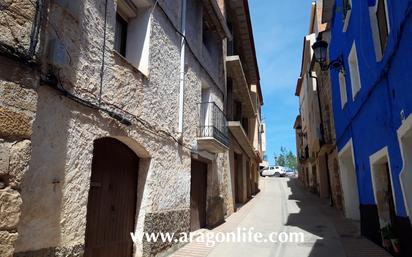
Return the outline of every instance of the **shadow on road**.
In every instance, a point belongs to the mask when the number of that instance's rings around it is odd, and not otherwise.
[[[342,256],[346,256],[341,244],[340,239],[335,230],[333,224],[330,223],[327,218],[320,214],[319,206],[320,204],[319,199],[314,195],[303,190],[302,186],[297,178],[292,178],[287,181],[287,185],[292,192],[289,196],[289,200],[294,200],[300,211],[297,213],[293,213],[289,214],[286,225],[287,226],[297,227],[311,234],[308,239],[305,236],[305,242],[301,246],[312,248],[311,249],[308,257],[320,257],[333,255],[335,257]]]

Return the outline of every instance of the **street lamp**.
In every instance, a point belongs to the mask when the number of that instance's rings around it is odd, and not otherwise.
[[[315,60],[320,63],[322,64],[326,63],[327,59],[327,53],[328,43],[325,41],[321,40],[317,40],[312,46],[313,51],[314,49]]]
[[[344,67],[343,60],[341,56],[327,64],[327,54],[328,44],[326,41],[320,40],[318,39],[312,46],[313,51],[314,49],[314,55],[315,61],[319,63],[321,67],[322,70],[325,71],[329,69],[333,70],[337,70],[340,72],[345,73]]]

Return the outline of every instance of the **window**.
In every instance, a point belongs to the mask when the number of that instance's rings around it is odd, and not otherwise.
[[[381,47],[381,52],[383,53],[385,49],[387,44],[388,34],[388,26],[386,12],[386,7],[385,0],[379,0],[376,14],[378,23],[379,31],[379,36]]]
[[[371,25],[374,44],[376,57],[376,61],[381,61],[386,48],[389,35],[390,31],[390,26],[388,16],[387,0],[377,0],[375,6],[369,7]]]
[[[351,7],[351,1],[349,0],[343,0],[343,4],[342,8],[343,8],[344,19],[346,19],[347,16],[350,15]]]
[[[247,135],[248,134],[249,136],[249,119],[247,118],[242,118],[242,119],[241,123],[243,128]]]
[[[220,58],[220,49],[221,51],[220,39],[216,31],[215,25],[213,23],[212,19],[206,10],[204,6],[203,9],[203,14],[202,35],[202,40],[204,48],[207,51],[210,58],[213,63],[216,63]]]
[[[213,33],[213,24],[209,15],[206,11],[204,7],[203,9],[203,15],[202,34],[202,41],[204,46],[209,50],[210,50],[211,41],[211,37]]]
[[[354,42],[351,49],[349,56],[349,67],[351,83],[352,91],[352,99],[355,100],[356,95],[357,95],[361,88],[361,80],[359,70],[358,60],[357,56],[356,43]]]
[[[235,29],[232,22],[228,21],[227,24],[228,28],[232,35],[232,40],[228,40],[227,43],[227,55],[230,56],[239,55],[239,53],[237,45],[236,34]]]
[[[339,81],[340,91],[341,105],[342,109],[343,109],[347,102],[347,96],[346,85],[346,81],[345,74],[341,72],[339,72]]]
[[[149,1],[143,0],[136,0],[132,1],[126,0],[117,0],[117,11],[115,27],[114,50],[121,55],[132,65],[145,75],[148,76],[149,71],[148,67],[149,57],[150,27],[151,7]]]
[[[126,20],[118,13],[117,12],[116,18],[115,37],[115,43],[114,47],[116,51],[125,57],[126,55],[126,50],[127,34],[128,24]]]
[[[344,25],[343,26],[343,32],[346,32],[348,27],[351,15],[352,5],[352,1],[350,0],[343,0],[342,6],[343,18]]]

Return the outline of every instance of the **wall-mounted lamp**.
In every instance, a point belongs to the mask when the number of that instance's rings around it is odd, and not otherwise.
[[[320,40],[318,39],[312,46],[313,51],[314,49],[314,55],[315,61],[319,63],[321,67],[322,70],[325,71],[329,69],[333,70],[337,70],[340,72],[345,73],[344,65],[343,60],[341,56],[337,58],[338,59],[331,61],[328,65],[327,60],[327,54],[328,44],[326,41]]]

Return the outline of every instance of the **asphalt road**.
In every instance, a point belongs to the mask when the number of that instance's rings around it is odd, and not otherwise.
[[[248,240],[240,242],[226,241],[217,243],[211,247],[204,243],[194,242],[187,245],[172,254],[173,257],[203,257],[207,256],[216,257],[317,257],[383,257],[390,256],[385,251],[368,240],[360,236],[358,223],[345,219],[340,212],[330,207],[315,195],[308,192],[301,187],[297,179],[287,178],[268,177],[260,179],[260,186],[261,192],[238,211],[227,218],[225,223],[211,231],[205,230],[200,233],[226,233],[236,232],[240,229],[244,229],[247,238],[247,231],[251,229],[253,233],[260,233],[267,241]],[[282,243],[278,240],[285,241],[285,237],[281,238],[272,235],[271,239],[275,239],[279,242],[270,242],[269,234],[286,235],[290,238]],[[296,241],[293,237],[298,234],[303,236],[303,241]]]
[[[237,243],[227,242],[219,244],[210,252],[208,256],[218,257],[223,256],[242,256],[305,257],[330,257],[332,252],[334,257],[346,257],[345,252],[333,224],[322,214],[317,206],[318,203],[316,198],[309,195],[300,188],[294,179],[284,178],[265,178],[260,181],[261,187],[261,191],[256,198],[253,208],[249,209],[247,215],[239,222],[238,226],[248,228],[254,227],[254,232],[261,232],[266,238],[272,233],[271,241],[279,241],[280,239],[288,242],[257,242]],[[303,233],[303,242],[293,237],[299,233]],[[282,238],[277,238],[276,233],[280,236],[282,233]],[[287,235],[290,240],[285,240]]]

